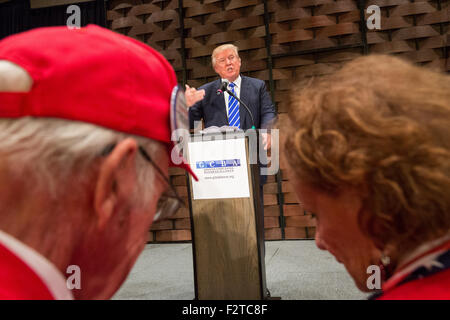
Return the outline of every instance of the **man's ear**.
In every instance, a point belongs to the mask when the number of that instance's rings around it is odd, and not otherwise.
[[[110,154],[106,158],[103,162],[100,167],[96,185],[94,201],[95,210],[97,215],[99,229],[103,228],[112,216],[114,212],[123,201],[128,201],[132,196],[137,179],[136,177],[135,164],[136,155],[138,148],[137,142],[133,139],[129,138],[118,143]]]

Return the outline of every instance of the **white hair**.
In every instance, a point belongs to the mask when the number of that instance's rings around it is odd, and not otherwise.
[[[239,57],[238,48],[238,47],[232,44],[224,44],[219,46],[214,49],[211,56],[212,61],[212,65],[214,68],[216,61],[216,55],[225,50],[230,49],[234,50],[238,58]]]
[[[25,117],[17,119],[0,119],[0,156],[2,161],[6,161],[9,171],[13,173],[13,176],[29,186],[47,191],[53,200],[63,198],[66,192],[82,194],[82,189],[92,178],[93,170],[101,157],[102,151],[108,146],[129,137],[134,138],[148,153],[157,164],[163,145],[157,141],[118,132],[87,123],[51,118],[39,118]],[[140,156],[136,156],[136,161],[139,195],[135,197],[143,204],[147,204],[153,189],[148,185],[153,183],[155,175],[153,167]]]

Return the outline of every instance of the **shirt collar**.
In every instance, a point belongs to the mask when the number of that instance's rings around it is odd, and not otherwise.
[[[52,295],[57,300],[73,300],[72,292],[67,288],[66,279],[62,273],[49,261],[43,256],[36,251],[10,235],[0,230],[0,243],[22,260],[32,270],[33,270],[46,286]]]

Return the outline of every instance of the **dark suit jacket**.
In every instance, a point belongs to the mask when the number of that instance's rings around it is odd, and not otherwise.
[[[217,91],[221,85],[221,79],[206,84],[197,89],[205,89],[205,98],[189,108],[190,127],[193,129],[194,121],[200,121],[203,117],[205,128],[216,126],[220,127],[228,124],[229,126],[225,101],[223,94],[217,95]],[[263,128],[276,118],[274,107],[265,85],[264,81],[257,79],[244,76],[241,75],[240,99],[245,103],[252,112],[256,129]],[[241,129],[250,129],[252,126],[251,118],[244,106],[240,105]]]

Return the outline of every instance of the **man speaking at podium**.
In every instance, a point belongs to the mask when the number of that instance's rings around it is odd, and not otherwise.
[[[263,80],[253,78],[240,75],[241,59],[238,53],[238,48],[232,44],[224,44],[214,49],[212,56],[212,65],[215,71],[221,78],[201,86],[198,90],[186,85],[186,102],[189,109],[190,126],[193,128],[194,122],[203,119],[205,128],[212,126],[232,126],[244,130],[252,128],[253,126],[257,129],[269,129],[276,117],[276,113],[274,107]],[[263,215],[263,184],[267,181],[267,176],[260,176],[260,184],[261,212]],[[264,149],[269,150],[271,143],[270,134],[262,134]],[[228,82],[228,90],[235,94],[248,108],[248,110],[236,99],[225,91],[223,86],[224,82]]]
[[[274,107],[265,85],[264,81],[257,79],[240,75],[241,59],[238,54],[238,48],[231,44],[225,44],[216,48],[212,54],[212,66],[221,79],[213,81],[202,86],[197,90],[186,85],[186,101],[189,108],[189,115],[192,128],[194,121],[204,120],[205,128],[212,126],[216,126],[220,127],[225,125],[234,126],[244,130],[249,129],[254,125],[256,129],[268,127],[276,117]],[[221,86],[224,81],[228,82],[228,89],[244,102],[248,106],[249,110],[247,110],[234,98],[226,92],[221,93]],[[252,116],[254,120],[252,124]]]

